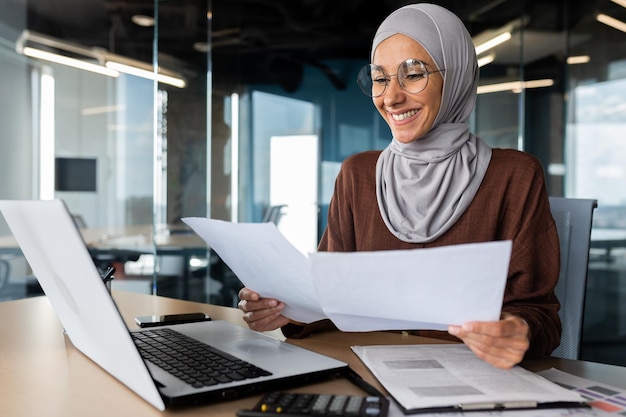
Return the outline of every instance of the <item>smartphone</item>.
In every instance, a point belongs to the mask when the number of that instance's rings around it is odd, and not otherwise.
[[[197,322],[204,321],[210,321],[211,317],[201,312],[196,313],[173,314],[163,315],[141,316],[135,318],[136,323],[142,328],[176,324]]]

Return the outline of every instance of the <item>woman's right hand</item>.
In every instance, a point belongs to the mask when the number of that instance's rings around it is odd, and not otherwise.
[[[272,298],[261,298],[259,294],[245,286],[239,292],[240,301],[237,306],[243,313],[243,319],[248,325],[250,329],[257,331],[269,331],[277,329],[289,323],[289,319],[282,315],[282,311],[285,307],[284,303]]]

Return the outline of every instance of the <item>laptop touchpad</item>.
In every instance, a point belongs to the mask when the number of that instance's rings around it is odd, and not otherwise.
[[[227,351],[234,354],[239,353],[243,355],[257,358],[262,356],[271,355],[275,355],[280,352],[285,354],[294,352],[288,345],[282,344],[277,340],[275,341],[263,339],[256,339],[254,340],[241,340],[225,344],[229,349]]]

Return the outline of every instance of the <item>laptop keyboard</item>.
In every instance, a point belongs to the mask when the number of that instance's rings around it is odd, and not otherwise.
[[[142,357],[196,388],[271,375],[271,373],[197,340],[169,328],[163,328],[131,333]]]

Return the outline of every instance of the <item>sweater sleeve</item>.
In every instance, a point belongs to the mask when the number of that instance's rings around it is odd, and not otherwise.
[[[503,311],[520,317],[528,322],[530,329],[530,346],[525,358],[536,358],[548,355],[560,344],[561,324],[558,314],[560,305],[554,291],[559,276],[560,264],[559,241],[555,223],[551,213],[541,165],[537,162],[531,166],[535,174],[526,177],[530,180],[525,195],[521,193],[515,196],[516,202],[505,211],[503,225],[515,224],[510,230],[516,234],[509,237],[514,241],[507,284],[504,297]]]
[[[558,235],[556,243],[554,237],[556,232],[552,227],[539,234],[534,242],[525,247],[517,248],[511,263],[511,269],[512,273],[509,277],[502,311],[521,317],[528,322],[530,329],[530,347],[526,354],[526,358],[536,358],[549,355],[560,344],[561,324],[558,314],[560,305],[554,293],[554,289],[559,273],[559,262],[554,260],[559,258]]]

